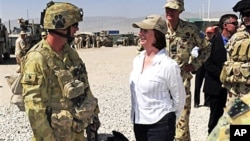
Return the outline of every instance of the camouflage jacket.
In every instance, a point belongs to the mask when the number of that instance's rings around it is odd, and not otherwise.
[[[73,79],[77,79],[84,82],[84,90],[88,96],[93,97],[92,93],[90,89],[86,70],[84,64],[75,50],[71,48],[68,44],[65,44],[61,54],[54,52],[46,40],[42,40],[29,51],[25,57],[22,63],[22,70],[23,77],[21,81],[23,88],[23,96],[25,104],[25,109],[28,115],[33,132],[41,137],[45,137],[50,135],[53,136],[53,132],[49,122],[45,111],[48,106],[52,108],[52,111],[57,111],[64,110],[68,111],[73,115],[74,111],[73,102],[69,99],[64,97],[62,86],[61,88],[58,76],[56,75],[56,71],[65,70],[70,70],[70,68],[74,68],[82,66],[83,72],[78,75],[73,75]],[[95,112],[99,113],[99,109]],[[45,53],[41,53],[42,50]]]
[[[242,63],[248,64],[247,66],[248,71],[245,71],[244,74],[245,78],[248,79],[249,79],[250,72],[249,69],[250,67],[248,63],[249,63],[250,55],[250,39],[249,41],[250,35],[248,31],[247,31],[245,26],[243,24],[237,31],[230,39],[227,44],[226,47],[228,54],[228,56],[227,61],[224,65],[225,67],[225,64],[229,64],[227,62],[232,62],[241,64]],[[237,74],[239,78],[239,80],[238,82],[235,76],[234,79],[235,82],[229,83],[231,82],[224,82],[223,85],[226,88],[233,94],[235,95],[239,95],[250,94],[250,88],[248,85],[248,84],[240,82],[240,75]],[[234,70],[233,68],[231,73],[235,72]],[[240,71],[242,68],[239,69]],[[239,70],[237,69],[235,69],[235,70]]]
[[[180,19],[179,22],[178,26],[176,30],[172,32],[169,29],[166,35],[166,44],[167,42],[166,49],[170,54],[171,57],[176,60],[180,67],[181,67],[187,64],[192,64],[196,71],[199,67],[201,67],[203,62],[205,62],[208,58],[210,54],[211,50],[211,45],[209,41],[205,39],[205,37],[203,33],[199,30],[197,26],[191,23],[184,21]],[[199,56],[196,58],[192,57],[191,53],[192,49],[197,46],[198,48],[199,46]],[[188,78],[192,78],[191,74],[192,73],[188,72],[182,77]]]

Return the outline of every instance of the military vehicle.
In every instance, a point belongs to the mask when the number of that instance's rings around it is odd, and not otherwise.
[[[100,37],[100,46],[111,47],[113,47],[113,38],[107,33],[109,32],[102,30],[104,31],[94,33],[97,34],[95,35]]]
[[[0,37],[3,42],[3,44],[1,41],[1,45],[3,45],[2,51],[1,53],[3,54],[0,54],[2,58],[2,55],[4,59],[9,59],[10,57],[10,49],[8,43],[8,36],[6,40],[6,37],[8,35],[5,35],[9,33],[7,33],[7,29],[5,25],[1,23],[1,18],[0,21],[0,36],[2,37]]]
[[[17,38],[18,38],[21,31],[25,31],[27,35],[27,37],[26,39],[29,45],[29,47],[31,47],[41,40],[41,32],[43,31],[40,25],[41,24],[34,24],[34,22],[30,23],[29,22],[28,20],[23,20],[25,19],[22,18],[18,19],[18,22],[20,26],[21,27],[14,27],[12,31],[10,29],[9,40],[9,44],[11,52],[13,55],[15,52],[15,42]]]

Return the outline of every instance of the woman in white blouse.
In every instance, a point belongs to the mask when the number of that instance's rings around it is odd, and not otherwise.
[[[140,28],[139,34],[140,42],[144,49],[139,55],[134,58],[133,65],[133,69],[130,75],[130,86],[132,106],[131,115],[131,119],[134,125],[134,133],[137,141],[174,141],[175,127],[176,121],[184,107],[185,101],[185,91],[180,72],[179,65],[169,57],[165,47],[166,46],[165,35],[167,28],[165,20],[160,15],[149,15],[141,22],[132,23],[132,26],[136,28]]]

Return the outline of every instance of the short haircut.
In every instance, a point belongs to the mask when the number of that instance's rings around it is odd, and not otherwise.
[[[223,29],[223,24],[225,24],[225,23],[228,19],[233,18],[237,20],[238,19],[237,15],[233,14],[225,14],[221,16],[219,22],[219,27],[222,31]]]

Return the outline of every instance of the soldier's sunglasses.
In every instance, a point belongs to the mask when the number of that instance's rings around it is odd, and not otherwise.
[[[236,26],[238,26],[238,22],[236,21],[234,22],[226,22],[226,24],[232,24]]]

